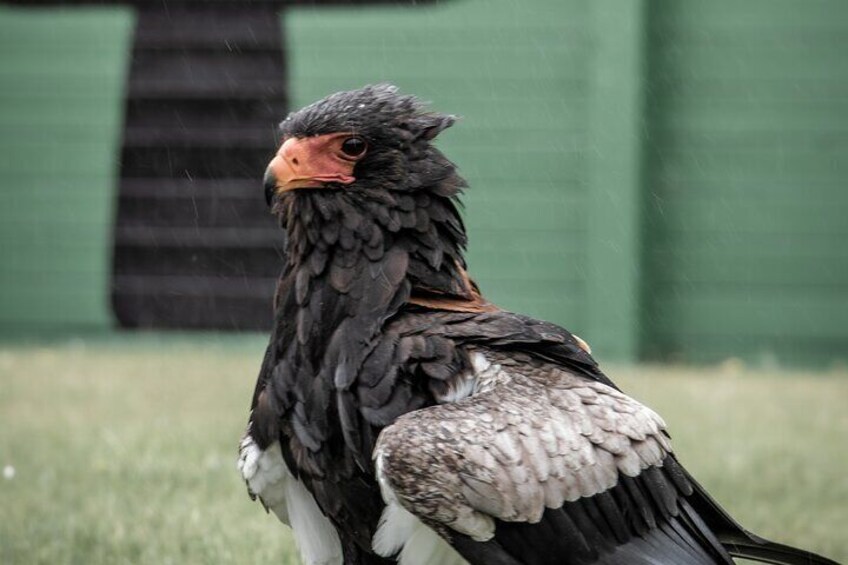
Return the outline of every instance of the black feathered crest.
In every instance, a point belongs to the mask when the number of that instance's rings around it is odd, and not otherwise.
[[[396,86],[388,84],[377,84],[350,91],[338,92],[289,114],[280,125],[280,132],[283,137],[306,137],[337,132],[353,132],[366,137],[373,142],[384,142],[388,145],[407,145],[422,137],[429,141],[456,121],[455,116],[427,111],[424,103],[414,96],[400,94]]]

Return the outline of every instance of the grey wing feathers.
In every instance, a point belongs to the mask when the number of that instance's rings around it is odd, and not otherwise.
[[[482,344],[465,341],[472,372],[447,381],[471,382],[464,396],[403,415],[381,432],[374,452],[378,477],[387,503],[400,505],[442,536],[470,563],[513,565],[733,565],[732,555],[780,565],[834,565],[831,561],[811,553],[764,540],[743,530],[714,502],[675,460],[663,421],[657,414],[614,388],[587,363],[561,364],[551,356],[510,349]]]
[[[403,416],[381,433],[376,452],[388,481],[401,503],[418,516],[484,542],[495,534],[495,521],[539,523],[546,509],[562,507],[563,503],[607,491],[617,483],[620,476],[637,476],[647,467],[659,465],[671,450],[662,420],[655,413],[606,385],[577,376],[551,365],[523,366],[521,370],[505,369],[492,359],[487,370],[499,367],[490,390],[451,404],[429,407]]]

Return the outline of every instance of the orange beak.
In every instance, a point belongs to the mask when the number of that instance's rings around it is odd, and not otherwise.
[[[321,188],[330,183],[346,185],[354,182],[353,170],[357,160],[347,156],[339,149],[344,140],[350,137],[351,133],[335,133],[305,138],[290,138],[285,140],[266,170],[265,179],[266,197],[270,202],[274,194],[302,188]]]

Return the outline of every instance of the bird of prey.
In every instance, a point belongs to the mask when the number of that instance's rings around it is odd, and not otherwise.
[[[733,563],[732,556],[790,565],[834,563],[808,552],[767,541],[742,529],[683,468],[674,455],[665,424],[655,412],[626,395],[599,369],[584,341],[556,325],[503,310],[486,300],[465,269],[466,234],[457,201],[466,184],[453,165],[432,143],[456,118],[429,110],[417,99],[386,84],[333,94],[289,115],[280,126],[281,144],[265,175],[265,195],[287,236],[286,260],[275,297],[275,322],[253,396],[248,426],[240,445],[238,466],[251,494],[292,528],[303,562],[310,565],[348,564],[633,565]]]

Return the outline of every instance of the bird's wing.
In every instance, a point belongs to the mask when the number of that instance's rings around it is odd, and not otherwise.
[[[469,354],[469,347],[479,346],[508,349],[515,358],[547,360],[562,365],[594,381],[615,387],[600,371],[581,340],[558,326],[504,311],[484,312],[439,312],[413,306],[407,308],[387,324],[366,357],[345,397],[351,406],[341,420],[342,425],[359,429],[348,434],[362,439],[361,443],[348,447],[368,456],[373,452],[376,431],[392,423],[402,415],[430,404],[454,402],[474,392],[476,380],[475,369]]]
[[[652,411],[607,384],[577,375],[554,364],[480,348],[470,352],[475,378],[472,394],[463,399],[407,413],[381,432],[374,454],[379,481],[387,504],[386,522],[402,508],[436,531],[472,562],[516,564],[663,563],[732,563],[724,550],[684,500],[693,491],[686,475],[674,459],[663,421]],[[384,553],[400,552],[407,541],[402,531],[385,523],[376,545]]]

